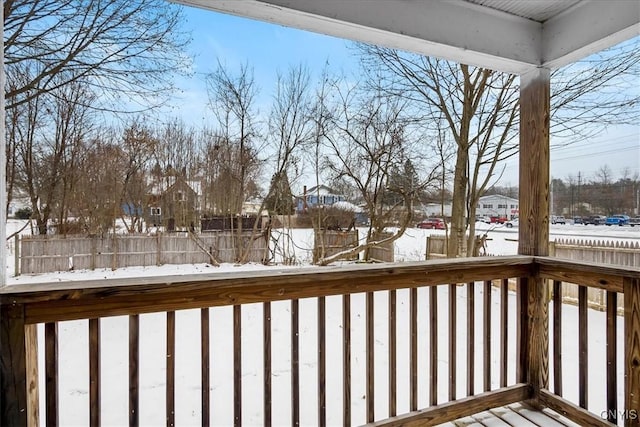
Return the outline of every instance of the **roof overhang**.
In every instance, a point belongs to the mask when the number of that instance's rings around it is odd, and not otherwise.
[[[385,46],[497,70],[520,74],[534,67],[557,68],[640,34],[640,2],[633,0],[590,1],[586,0],[537,0],[524,3],[511,0],[303,0],[171,0],[178,3],[251,18],[353,40]],[[540,18],[531,11],[540,12],[542,7],[551,12]],[[528,13],[513,13],[524,4],[529,8]]]

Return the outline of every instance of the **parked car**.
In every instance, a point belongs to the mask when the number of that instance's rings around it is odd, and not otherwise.
[[[627,225],[629,222],[629,216],[625,215],[613,215],[611,216],[606,218],[605,223],[607,226],[616,225],[620,226]]]
[[[632,228],[633,227],[637,225],[640,226],[640,216],[632,218],[629,219],[629,224]]]
[[[488,216],[477,216],[476,219],[478,221],[489,224],[490,222],[491,224],[491,218]]]
[[[583,224],[583,218],[580,216],[574,216],[573,219],[573,224]]]
[[[565,224],[566,222],[566,218],[565,220],[564,216],[558,216],[552,215],[551,222],[553,224]]]
[[[497,216],[491,216],[490,219],[490,223],[494,223],[503,224],[509,219],[505,216],[499,216],[495,215]]]
[[[519,225],[519,219],[517,218],[515,218],[506,222],[505,221],[505,226],[508,228],[518,227]]]
[[[417,224],[416,225],[417,228],[426,229],[445,229],[445,223],[443,219],[439,218],[429,218],[422,221]]]
[[[592,215],[587,217],[583,217],[583,223],[586,225],[590,224],[597,225],[601,225],[605,223],[606,221],[606,217],[601,215]]]

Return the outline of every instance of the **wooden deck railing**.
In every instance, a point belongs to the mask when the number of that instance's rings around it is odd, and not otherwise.
[[[106,415],[102,404],[106,393],[102,361],[113,356],[112,344],[102,337],[104,318],[128,315],[128,374],[120,379],[128,388],[128,402],[119,419],[134,425],[147,422],[140,410],[148,389],[142,386],[139,375],[147,360],[141,359],[141,317],[149,313],[166,313],[163,332],[166,348],[163,378],[153,379],[165,387],[163,422],[173,426],[181,410],[176,398],[196,387],[200,390],[200,424],[259,424],[376,425],[437,424],[522,400],[559,411],[581,423],[608,425],[624,418],[625,425],[637,425],[640,405],[640,269],[614,268],[536,257],[516,256],[434,261],[404,264],[276,270],[223,274],[90,281],[13,286],[1,289],[0,354],[0,425],[37,425],[42,418],[51,427],[63,422],[69,410],[86,413],[86,423],[98,426]],[[607,312],[607,366],[596,367],[588,362],[587,303],[579,303],[579,398],[576,403],[562,393],[570,388],[562,368],[574,362],[558,351],[563,340],[562,304],[553,304],[551,336],[548,326],[549,293],[533,288],[534,278],[552,279],[555,291],[563,282],[607,289],[612,303]],[[61,338],[58,325],[67,320],[87,320],[88,356],[87,408],[63,408],[68,399],[59,374]],[[177,326],[176,313],[196,308],[199,354],[190,354],[188,363],[198,365],[198,384],[184,384],[177,374],[178,339],[185,331]],[[218,325],[212,318],[219,310],[230,310],[231,345],[228,350],[232,368],[228,383],[215,388],[211,369],[221,362],[211,356],[225,345],[216,341]],[[607,398],[603,408],[587,405],[589,370],[606,369]],[[616,342],[616,293],[625,293],[624,343]],[[258,391],[246,388],[247,372],[258,371],[262,386]],[[226,414],[212,405],[231,394],[232,409]],[[618,346],[625,352],[623,367],[616,362]],[[286,394],[274,383],[287,376]],[[553,392],[549,391],[549,361],[552,366]],[[246,397],[257,393],[259,405]],[[38,363],[38,351],[44,351],[44,362]],[[284,359],[288,368],[274,367]],[[616,382],[624,371],[624,385]],[[283,344],[282,329],[289,333]],[[516,285],[517,295],[508,289]]]

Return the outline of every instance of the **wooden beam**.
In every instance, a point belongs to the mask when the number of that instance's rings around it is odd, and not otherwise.
[[[179,3],[246,17],[329,35],[418,53],[427,56],[444,58],[452,61],[515,73],[540,63],[542,23],[476,5],[470,2],[434,1],[352,1],[278,0],[242,1],[230,0],[171,0]]]
[[[2,392],[0,396],[0,426],[27,426],[27,383],[26,340],[24,319],[22,315],[23,307],[19,305],[2,305],[0,309],[0,385]]]
[[[625,278],[624,283],[624,319],[625,341],[625,399],[624,424],[626,427],[633,426],[640,426],[640,279],[634,278]]]
[[[549,228],[549,183],[550,159],[549,136],[550,104],[550,69],[539,68],[520,76],[520,122],[519,187],[520,191],[519,200],[520,221],[519,228],[519,242],[518,253],[522,255],[531,255],[544,256],[548,255]]]
[[[425,409],[414,411],[398,416],[368,424],[369,427],[377,427],[414,426],[437,425],[468,416],[494,408],[521,401],[530,398],[531,389],[525,384],[516,384],[509,387],[479,394]]]
[[[566,400],[561,397],[556,395],[545,389],[539,390],[540,403],[549,408],[577,423],[586,426],[613,427],[614,425],[598,414],[592,413]]]
[[[521,91],[520,96],[520,162],[519,166],[520,210],[519,242],[518,253],[522,255],[544,256],[548,255],[549,245],[549,173],[550,164],[549,131],[550,109],[550,69],[538,68],[520,76]],[[533,399],[530,403],[537,408],[539,389],[548,387],[548,300],[549,296],[547,280],[541,277],[537,271],[529,277],[522,280],[523,286],[518,289],[519,294],[519,355],[518,359],[522,365],[519,374],[519,381],[525,382],[531,385],[533,390]]]
[[[46,323],[46,322],[144,313],[274,301],[385,290],[402,289],[448,283],[463,283],[471,281],[524,276],[531,273],[531,257],[512,257],[463,258],[445,262],[434,261],[388,266],[361,266],[319,269],[303,269],[271,270],[260,272],[230,273],[152,278],[70,282],[63,284],[12,286],[0,290],[0,301],[31,302],[25,305],[25,323]]]

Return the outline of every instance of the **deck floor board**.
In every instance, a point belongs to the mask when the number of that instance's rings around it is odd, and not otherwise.
[[[580,426],[559,414],[547,408],[540,410],[534,409],[524,403],[515,403],[513,404],[496,408],[446,423],[438,425],[441,427],[507,427],[511,426],[516,427],[580,427]]]

